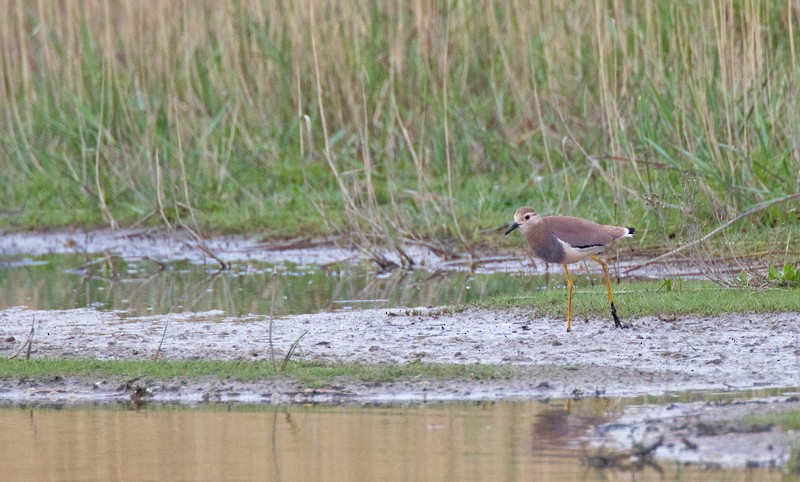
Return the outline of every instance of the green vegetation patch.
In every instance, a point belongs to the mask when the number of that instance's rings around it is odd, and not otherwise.
[[[120,377],[128,379],[140,378],[151,380],[218,378],[235,380],[243,382],[284,378],[293,379],[306,386],[313,387],[330,384],[340,380],[367,382],[386,382],[418,378],[449,379],[491,379],[512,377],[516,372],[511,368],[492,365],[461,365],[410,363],[406,364],[379,364],[371,365],[356,363],[323,364],[303,361],[291,362],[282,367],[281,363],[268,361],[231,361],[209,360],[178,361],[166,360],[141,360],[39,359],[25,360],[2,358],[0,362],[0,379],[27,379],[65,377]]]
[[[800,410],[791,410],[786,412],[776,413],[764,413],[748,415],[742,418],[740,422],[744,424],[756,426],[778,425],[785,430],[800,430]]]
[[[708,281],[668,281],[660,283],[638,281],[612,285],[617,312],[622,317],[637,317],[653,315],[673,316],[682,314],[715,315],[723,313],[738,313],[757,312],[762,313],[796,311],[800,305],[800,289],[775,289],[759,292],[747,289],[725,288]],[[515,295],[494,296],[472,304],[481,308],[499,309],[515,307],[534,308],[546,315],[566,317],[567,291],[563,289],[541,289]],[[577,281],[573,293],[573,317],[610,315],[606,289],[602,282],[595,282],[593,286],[588,286],[588,281]]]

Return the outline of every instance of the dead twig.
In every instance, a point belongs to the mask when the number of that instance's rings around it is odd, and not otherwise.
[[[32,320],[31,329],[29,334],[26,340],[20,348],[17,353],[12,356],[11,359],[18,357],[23,350],[26,350],[25,359],[29,361],[35,332],[35,320],[36,319]]]
[[[600,155],[596,156],[589,156],[589,160],[600,160],[621,161],[634,163],[639,164],[643,164],[654,167],[654,168],[672,170],[677,170],[677,168],[664,163],[631,157],[608,155]]]
[[[277,265],[275,265],[273,271],[271,286],[271,299],[270,303],[269,326],[268,334],[270,355],[273,368],[275,367],[275,353],[273,341],[274,315],[275,302],[277,297],[278,285],[280,281]]]
[[[168,313],[165,322],[163,331],[155,355],[154,353],[153,361],[157,360],[160,354],[161,350],[167,331],[170,321],[171,317],[171,313]]]
[[[186,224],[179,220],[181,227],[186,230],[193,241],[193,243],[187,241],[183,241],[184,245],[190,248],[200,251],[215,260],[220,266],[220,271],[228,270],[229,265],[224,261],[209,248],[205,240],[199,233]]]

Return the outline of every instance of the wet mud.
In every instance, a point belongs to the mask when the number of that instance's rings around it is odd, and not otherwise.
[[[128,317],[122,312],[103,312],[90,309],[56,311],[16,308],[0,311],[0,356],[12,356],[22,350],[33,326],[35,335],[30,348],[30,358],[152,359],[158,349],[160,358],[178,360],[209,359],[232,360],[282,359],[297,341],[296,359],[324,362],[498,364],[523,369],[525,376],[491,383],[445,382],[412,383],[381,387],[384,396],[360,386],[342,388],[354,399],[420,400],[472,398],[567,397],[577,393],[627,396],[698,390],[743,390],[755,388],[800,386],[800,329],[796,313],[756,314],[732,314],[715,317],[687,316],[666,321],[652,316],[629,321],[632,327],[616,330],[610,320],[601,318],[577,321],[569,334],[564,332],[563,320],[538,315],[534,310],[491,310],[471,309],[455,312],[433,308],[350,311],[276,317],[255,316],[226,318],[216,311]]]
[[[793,450],[797,450],[798,436],[796,431],[784,430],[776,423],[748,421],[747,415],[755,414],[776,414],[800,411],[800,398],[796,394],[785,396],[669,404],[628,407],[623,414],[613,422],[595,426],[589,439],[592,448],[585,460],[585,464],[597,467],[615,467],[633,464],[657,466],[659,459],[697,465],[711,469],[727,467],[748,468],[780,468],[790,465]]]

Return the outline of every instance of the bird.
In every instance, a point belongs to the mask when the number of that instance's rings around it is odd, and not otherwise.
[[[571,311],[573,282],[567,265],[578,262],[588,257],[600,264],[604,270],[606,287],[612,315],[616,328],[628,328],[619,320],[614,303],[607,263],[595,255],[620,238],[632,237],[636,228],[599,224],[586,219],[567,216],[542,216],[533,208],[526,206],[518,209],[515,213],[513,222],[505,233],[507,235],[518,229],[525,237],[529,246],[535,256],[549,263],[557,263],[562,265],[566,276],[568,293],[567,320],[567,332],[571,332]]]

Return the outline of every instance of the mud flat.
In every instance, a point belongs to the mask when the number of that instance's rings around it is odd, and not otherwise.
[[[771,387],[800,387],[800,331],[795,313],[725,315],[718,317],[684,317],[667,322],[652,316],[631,321],[631,329],[617,330],[604,318],[578,322],[569,336],[563,332],[563,321],[541,317],[528,310],[478,310],[448,312],[441,309],[369,310],[280,317],[225,318],[218,312],[129,317],[123,312],[104,312],[92,310],[40,311],[17,308],[0,311],[0,356],[11,356],[21,349],[33,325],[36,331],[30,358],[151,359],[161,342],[160,356],[169,359],[234,359],[255,360],[284,355],[299,338],[298,358],[323,362],[496,364],[511,367],[513,375],[503,379],[415,379],[373,384],[343,379],[323,388],[307,388],[290,379],[245,382],[227,379],[126,380],[120,377],[89,378],[9,379],[0,381],[0,399],[3,404],[46,405],[124,403],[312,403],[357,404],[532,399],[651,395],[703,390],[734,392]],[[668,460],[710,467],[787,467],[799,435],[776,426],[745,426],[735,421],[745,415],[800,409],[797,388],[787,388],[780,397],[736,399],[730,403],[700,402],[628,407],[615,422],[594,428],[587,465],[622,468]]]
[[[755,388],[800,386],[800,328],[797,313],[753,314],[731,314],[714,317],[685,316],[668,322],[652,316],[631,321],[630,329],[615,330],[607,319],[578,320],[571,334],[563,333],[563,321],[542,317],[529,310],[491,310],[469,309],[458,312],[434,309],[348,311],[269,318],[262,316],[224,318],[220,312],[184,313],[128,318],[124,312],[104,312],[87,309],[58,311],[40,311],[15,308],[0,312],[0,356],[11,356],[22,348],[32,326],[36,329],[30,357],[36,358],[152,359],[160,344],[160,358],[180,360],[203,359],[265,359],[273,354],[281,359],[298,339],[297,358],[322,362],[496,364],[518,368],[524,375],[507,380],[481,381],[470,387],[469,381],[398,383],[399,387],[344,387],[352,400],[420,400],[534,397],[567,397],[577,394],[636,395],[701,390],[746,390]],[[272,390],[268,382],[257,390],[272,397],[282,389]]]

